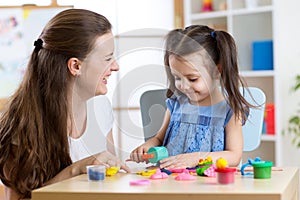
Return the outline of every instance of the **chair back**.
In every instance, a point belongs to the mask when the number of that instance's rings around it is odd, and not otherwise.
[[[155,135],[161,126],[163,121],[166,109],[167,109],[165,101],[167,99],[166,94],[167,89],[159,89],[155,90],[150,90],[143,93],[140,98],[140,105],[142,121],[143,129],[145,140],[146,141]]]
[[[248,118],[246,122],[242,128],[243,132],[243,136],[244,144],[243,151],[246,152],[252,151],[256,149],[260,145],[263,126],[264,117],[265,109],[266,97],[264,93],[261,89],[254,87],[248,87],[248,90],[245,88],[243,96],[250,104],[255,105],[260,107],[256,108],[250,108],[250,112]],[[240,88],[241,94],[242,92],[242,88]]]
[[[252,151],[256,149],[260,145],[261,137],[263,126],[264,114],[266,98],[264,93],[261,89],[254,87],[249,87],[246,89],[245,87],[243,96],[245,97],[247,101],[253,105],[258,105],[258,108],[250,108],[249,117],[245,124],[242,128],[243,131],[244,145],[243,151]],[[164,115],[166,110],[166,102],[165,104],[166,97],[166,93],[167,89],[160,89],[156,90],[151,90],[144,92],[141,96],[140,101],[140,105],[144,135],[146,141],[155,135],[160,128],[163,122]],[[241,87],[240,89],[241,93],[243,92]]]

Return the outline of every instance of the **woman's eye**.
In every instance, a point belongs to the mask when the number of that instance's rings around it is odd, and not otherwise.
[[[195,79],[191,79],[188,81],[193,82],[194,82],[198,80],[198,78],[193,78]]]
[[[105,61],[111,61],[112,59],[113,58],[109,58],[105,59]]]

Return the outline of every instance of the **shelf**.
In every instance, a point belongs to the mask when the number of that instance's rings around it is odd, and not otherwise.
[[[272,12],[273,10],[273,6],[261,6],[263,7],[259,7],[250,9],[244,8],[240,9],[232,10],[232,15],[241,15],[256,14],[268,12]]]
[[[275,143],[276,139],[276,135],[270,135],[264,134],[261,136],[261,140],[264,141],[274,141]]]
[[[185,17],[187,25],[196,24],[207,25],[212,28],[226,30],[234,37],[237,46],[238,54],[238,63],[240,75],[248,87],[257,87],[263,90],[266,96],[266,103],[276,103],[276,114],[278,108],[276,95],[278,84],[278,74],[276,64],[273,57],[273,65],[275,70],[252,70],[253,62],[253,50],[252,46],[254,41],[271,40],[275,40],[274,27],[274,10],[277,8],[274,0],[270,0],[258,1],[255,6],[248,5],[246,0],[218,0],[214,2],[216,6],[221,2],[227,2],[227,10],[214,11],[208,12],[201,12],[195,8],[200,8],[203,2],[202,0],[185,0],[186,9],[185,10]],[[264,133],[261,138],[262,144],[255,152],[262,155],[267,152],[266,156],[276,164],[280,163],[278,151],[280,148],[280,135],[277,126],[275,132],[278,134],[272,135]],[[254,2],[254,0],[249,0]]]
[[[191,20],[199,20],[206,19],[210,18],[210,19],[223,17],[227,17],[230,15],[241,15],[258,14],[268,12],[272,12],[273,8],[273,6],[264,6],[262,7],[258,7],[254,9],[249,9],[245,8],[233,10],[230,12],[226,10],[224,11],[213,11],[209,12],[195,13],[191,15]]]
[[[194,14],[191,15],[191,20],[198,20],[210,18],[212,19],[213,18],[227,17],[228,13],[228,11],[214,11],[210,12],[206,12]]]
[[[275,96],[277,88],[278,78],[278,71],[277,70],[252,70],[253,60],[253,51],[252,47],[253,41],[274,40],[274,13],[275,7],[274,0],[266,0],[257,2],[257,5],[248,5],[246,0],[224,0],[216,1],[216,5],[219,2],[227,2],[227,10],[214,11],[208,12],[203,12],[195,9],[201,7],[202,0],[185,0],[185,5],[188,6],[186,10],[185,17],[187,25],[194,24],[199,24],[206,25],[212,28],[224,30],[228,31],[234,38],[236,42],[238,53],[239,69],[240,75],[244,80],[247,86],[252,87],[257,87],[263,90],[266,96],[266,102],[275,104],[276,100]],[[280,164],[280,156],[275,149],[280,148],[280,135],[279,133],[272,135],[264,133],[261,137],[263,144],[261,147],[263,151],[262,156],[267,148],[267,152],[268,159]],[[280,115],[277,103],[276,105],[276,115]],[[274,69],[276,65],[274,57],[273,59]],[[255,4],[254,0],[249,0],[250,2]]]
[[[249,70],[243,70],[245,71],[240,71],[240,75],[244,77],[273,77],[275,74],[276,73],[272,70],[259,70],[255,71],[251,70],[247,71]]]

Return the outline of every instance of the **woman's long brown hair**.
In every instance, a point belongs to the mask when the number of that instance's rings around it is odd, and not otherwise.
[[[32,52],[23,81],[15,93],[10,99],[7,109],[2,115],[0,121],[0,177],[3,183],[15,191],[22,197],[29,198],[33,189],[40,187],[46,182],[51,179],[66,167],[72,163],[69,153],[67,122],[69,116],[71,115],[68,103],[68,93],[70,89],[70,83],[72,78],[67,67],[67,61],[73,57],[83,60],[93,48],[97,37],[102,35],[111,31],[111,25],[107,19],[101,15],[87,10],[79,9],[70,9],[61,12],[49,21],[39,37],[43,42],[41,49],[36,49]]]

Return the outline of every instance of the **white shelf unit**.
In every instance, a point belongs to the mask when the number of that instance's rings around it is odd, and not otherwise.
[[[267,99],[267,103],[273,103],[275,106],[275,115],[277,112],[275,88],[276,84],[276,66],[274,65],[272,70],[252,70],[252,41],[269,40],[273,40],[273,22],[274,8],[273,4],[275,0],[250,0],[258,4],[254,7],[247,7],[247,0],[213,0],[213,11],[206,12],[202,12],[202,4],[203,0],[184,0],[184,18],[185,26],[193,24],[207,25],[217,30],[224,30],[229,32],[234,38],[236,42],[238,50],[238,58],[241,76],[246,80],[248,86],[253,86],[261,88],[265,92]],[[275,135],[270,135],[263,133],[262,140],[260,147],[255,151],[245,154],[243,160],[247,160],[248,157],[252,157],[260,156],[262,159],[274,161],[275,165],[280,162],[280,157],[278,152],[280,151],[280,131],[275,129]],[[219,9],[221,4],[223,4],[222,10]],[[224,3],[227,6],[224,8]]]

